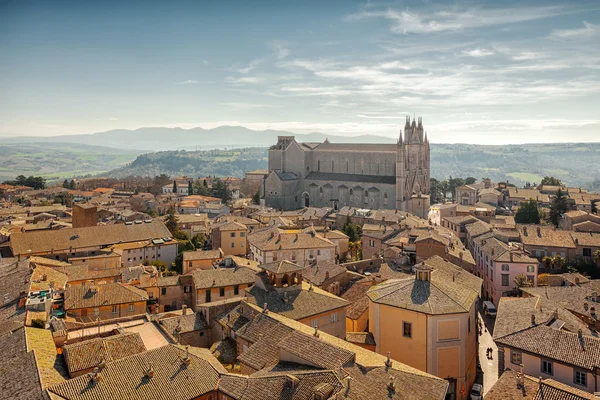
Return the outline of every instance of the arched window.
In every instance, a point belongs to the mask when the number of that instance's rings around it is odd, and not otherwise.
[[[353,193],[353,189],[351,187],[349,190],[349,193],[352,197]]]
[[[365,190],[365,194],[364,192],[365,197],[368,197],[369,195],[368,190]]]
[[[349,161],[347,161],[346,164],[346,172],[350,171],[349,170]]]
[[[320,160],[318,160],[317,163],[317,170],[320,171]]]
[[[323,188],[321,187],[320,186],[319,191],[322,195],[323,191]]]

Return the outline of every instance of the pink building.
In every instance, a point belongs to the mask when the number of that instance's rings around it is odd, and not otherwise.
[[[515,278],[520,275],[525,276],[531,286],[536,287],[538,282],[537,278],[538,272],[538,260],[530,257],[522,248],[514,244],[507,244],[494,237],[492,232],[475,238],[473,252],[476,263],[475,274],[483,279],[483,287],[482,294],[484,299],[491,301],[497,306],[501,297],[511,294],[518,286],[515,282]]]

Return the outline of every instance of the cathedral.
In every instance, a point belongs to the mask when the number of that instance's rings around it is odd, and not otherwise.
[[[277,143],[269,149],[268,162],[269,173],[264,186],[266,205],[282,210],[293,210],[305,207],[331,207],[335,209],[348,206],[370,209],[395,209],[412,213],[426,218],[429,207],[430,173],[430,146],[420,117],[411,121],[407,116],[404,133],[400,132],[399,138],[396,144],[352,144],[330,143],[327,139],[322,143],[298,143],[293,136],[280,136]]]

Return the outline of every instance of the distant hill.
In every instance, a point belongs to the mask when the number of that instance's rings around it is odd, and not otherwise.
[[[115,130],[88,135],[74,135],[51,137],[32,137],[2,138],[0,146],[0,180],[11,179],[20,174],[54,177],[69,177],[74,175],[101,174],[119,177],[134,175],[154,176],[159,174],[199,176],[209,175],[242,177],[249,170],[267,167],[267,147],[276,143],[277,136],[295,136],[297,141],[322,142],[327,138],[332,142],[369,143],[395,143],[395,138],[367,135],[355,137],[328,135],[322,133],[300,134],[273,130],[257,131],[237,126],[223,126],[214,129],[142,128],[135,130]],[[553,143],[493,146],[461,144],[432,144],[432,178],[445,179],[449,176],[482,178],[488,177],[495,181],[508,180],[514,183],[539,182],[544,175],[553,175],[568,184],[600,190],[600,143]]]
[[[328,138],[332,142],[361,143],[394,143],[395,139],[383,136],[365,135],[354,137],[327,135],[322,133],[294,134],[289,132],[272,130],[257,131],[238,126],[222,126],[212,129],[195,128],[187,130],[180,128],[151,127],[132,130],[119,129],[91,134],[67,135],[48,137],[24,137],[2,138],[3,143],[52,143],[65,142],[77,144],[112,147],[124,150],[137,150],[141,152],[172,150],[196,150],[194,149],[205,150],[218,148],[267,147],[277,142],[277,136],[295,135],[298,141],[321,142]]]
[[[139,155],[140,151],[129,151],[100,146],[93,146],[69,143],[33,143],[7,144],[2,141],[0,145],[0,182],[14,178],[19,175],[33,176],[43,176],[50,181],[69,177],[100,173],[120,167],[133,160]]]

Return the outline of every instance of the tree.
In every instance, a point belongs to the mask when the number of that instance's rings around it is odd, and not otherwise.
[[[175,194],[177,194],[178,189],[177,187],[177,183],[175,179],[173,182],[173,187],[172,192]]]
[[[206,236],[202,233],[198,233],[192,237],[191,241],[194,246],[196,250],[200,250],[204,249],[207,240]]]
[[[228,187],[228,184],[219,178],[215,178],[213,182],[212,189],[212,196],[220,198],[225,203],[231,200],[231,193]]]
[[[74,180],[71,180],[69,184],[69,189],[74,189],[72,190],[76,189],[76,184]]]
[[[597,263],[595,264],[600,264],[600,250],[596,250],[593,254],[595,262]]]
[[[178,218],[176,214],[175,215],[175,210],[174,206],[170,206],[167,212],[167,214],[165,220],[165,224],[173,236],[179,231],[178,222]]]
[[[465,184],[465,180],[461,178],[452,178],[452,176],[449,176],[448,183],[447,192],[448,190],[451,194],[452,200],[455,201],[456,199],[456,188]]]
[[[522,273],[514,277],[514,282],[518,288],[519,287],[530,286],[530,282],[527,278],[527,276],[523,273]]]
[[[431,204],[436,204],[442,202],[445,196],[443,192],[443,187],[441,183],[441,182],[434,178],[430,178],[430,194]]]
[[[259,190],[253,195],[252,200],[253,204],[257,205],[260,204],[260,190]]]
[[[528,201],[522,201],[518,210],[515,216],[515,222],[522,224],[540,224],[540,215],[537,201],[531,199]]]
[[[472,177],[469,177],[465,178],[465,184],[468,185],[474,184],[476,182],[476,178]]]
[[[559,255],[557,255],[553,257],[552,265],[553,264],[553,269],[564,269],[566,266],[566,260],[562,257]]]
[[[3,183],[14,186],[26,186],[30,187],[35,190],[44,189],[46,188],[46,182],[45,178],[41,177],[42,176],[36,177],[32,176],[26,177],[23,175],[19,175],[13,180],[4,181]]]
[[[546,176],[542,179],[541,184],[541,185],[556,186],[562,186],[562,182],[558,179],[554,177]]]
[[[210,196],[210,192],[207,186],[203,185],[201,181],[197,181],[193,183],[193,191],[195,195]]]
[[[192,180],[189,180],[188,183],[188,195],[193,195],[194,193],[193,187],[193,183]]]
[[[69,181],[66,179],[65,179],[62,185],[62,187],[68,189],[70,188]]]
[[[348,236],[349,238],[349,242],[358,242],[360,239],[361,229],[359,225],[352,223],[352,222],[349,216],[347,216],[347,218],[343,227],[342,228],[342,232]]]
[[[567,196],[559,189],[556,196],[553,200],[551,204],[550,211],[550,221],[556,226],[558,226],[563,214],[568,210],[567,200]]]

